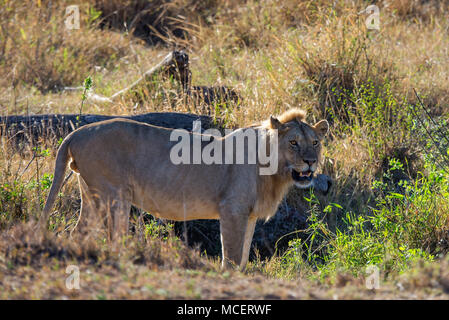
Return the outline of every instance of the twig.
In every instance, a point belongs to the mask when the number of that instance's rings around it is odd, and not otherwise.
[[[441,131],[440,128],[440,127],[435,121],[425,106],[414,88],[413,89],[413,90],[419,102],[421,107],[424,111],[428,117],[432,122],[435,126],[438,131],[445,140],[449,143],[449,139],[447,138],[447,134]]]
[[[145,72],[142,76],[127,87],[113,94],[109,97],[105,97],[94,93],[89,94],[88,99],[92,101],[104,103],[112,103],[115,99],[134,88],[143,81],[150,78],[154,75],[166,71],[176,79],[180,81],[184,90],[189,84],[189,75],[190,71],[188,68],[188,56],[185,52],[181,51],[174,51],[166,55],[162,61]]]
[[[440,149],[440,144],[437,142],[432,134],[424,123],[424,122],[420,117],[414,108],[415,107],[414,105],[411,109],[415,117],[416,117],[420,124],[424,129],[436,148],[439,152],[442,157],[442,158],[445,163],[446,167],[442,166],[437,160],[436,162],[444,171],[448,171],[447,167],[449,167],[449,159],[446,154],[445,150]],[[414,88],[414,91],[418,99],[418,101],[421,106],[421,107],[425,112],[427,116],[431,119],[432,123],[436,126],[438,131],[442,134],[445,139],[449,142],[445,134],[440,131],[438,125],[434,120],[428,111],[427,111],[417,93]]]

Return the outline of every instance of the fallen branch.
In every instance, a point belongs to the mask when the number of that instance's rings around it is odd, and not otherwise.
[[[51,141],[57,141],[76,129],[87,124],[115,118],[124,118],[164,127],[192,130],[193,121],[201,120],[202,129],[207,129],[213,126],[214,122],[212,118],[208,116],[168,112],[163,113],[149,113],[131,116],[112,116],[87,114],[83,115],[75,114],[51,114],[27,116],[6,116],[0,117],[0,135],[8,137],[9,141],[18,146],[23,146],[27,144],[36,145],[43,139]]]
[[[172,51],[158,64],[147,71],[137,80],[127,87],[115,93],[109,97],[102,96],[91,92],[88,95],[88,100],[97,103],[113,103],[114,100],[135,88],[144,81],[151,81],[155,75],[161,75],[165,77],[170,77],[179,82],[186,97],[191,99],[192,103],[199,104],[203,103],[207,106],[207,110],[202,110],[210,114],[211,112],[209,106],[215,103],[221,103],[230,101],[239,106],[241,98],[237,91],[232,88],[224,86],[191,86],[191,72],[189,68],[189,55],[183,51]],[[67,90],[82,90],[83,87],[67,88]]]
[[[105,97],[97,94],[92,93],[88,95],[88,99],[94,102],[105,103],[112,103],[117,98],[139,85],[143,81],[152,79],[156,75],[161,75],[172,78],[180,82],[183,89],[186,93],[190,85],[190,79],[191,73],[189,67],[189,57],[184,51],[172,51],[160,62],[158,64],[147,71],[137,80],[127,87],[115,93],[109,97]]]

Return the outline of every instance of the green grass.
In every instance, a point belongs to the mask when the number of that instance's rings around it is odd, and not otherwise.
[[[419,260],[431,262],[446,255],[447,247],[449,214],[448,210],[449,200],[448,196],[449,176],[446,171],[436,169],[434,164],[425,164],[425,172],[419,172],[415,179],[401,180],[397,183],[391,183],[392,174],[404,173],[404,165],[392,157],[389,168],[381,180],[376,180],[373,186],[377,196],[374,205],[361,212],[356,212],[343,208],[341,226],[333,232],[323,220],[323,214],[332,215],[334,210],[341,209],[341,206],[335,204],[327,206],[323,211],[317,210],[316,198],[310,197],[311,209],[308,229],[303,232],[308,235],[306,239],[299,238],[289,241],[288,248],[279,258],[275,257],[269,263],[268,273],[272,276],[291,279],[301,276],[316,278],[323,280],[335,279],[340,273],[349,273],[356,277],[365,274],[367,266],[375,265],[385,278],[396,276],[416,265]]]
[[[43,1],[41,7],[8,1],[0,9],[0,17],[5,28],[0,28],[0,102],[7,114],[60,113],[132,114],[158,111],[203,112],[203,106],[186,102],[177,83],[171,79],[154,78],[126,93],[113,104],[95,104],[86,99],[87,91],[109,96],[135,81],[175,45],[185,48],[190,53],[193,85],[230,86],[238,90],[243,99],[241,104],[218,104],[211,107],[212,116],[231,127],[248,125],[293,107],[306,109],[311,123],[325,117],[331,124],[330,134],[325,142],[322,171],[335,179],[328,196],[292,190],[282,205],[307,217],[305,227],[294,231],[275,224],[269,229],[275,254],[255,250],[247,275],[231,275],[240,280],[260,275],[279,286],[293,287],[298,279],[322,285],[337,285],[344,274],[356,279],[366,277],[368,266],[377,266],[384,281],[408,277],[416,284],[419,273],[436,272],[437,264],[444,263],[449,249],[449,170],[445,160],[449,143],[439,131],[446,126],[449,104],[447,84],[448,10],[439,10],[431,0],[428,7],[415,1],[390,1],[388,7],[381,6],[381,32],[366,30],[361,12],[367,1],[356,1],[354,5],[344,1],[247,1],[245,5],[209,1],[189,11],[192,1],[180,1],[179,8],[169,8],[160,19],[162,27],[173,17],[186,16],[186,21],[167,25],[168,29],[181,25],[187,34],[184,39],[171,37],[163,44],[148,46],[122,27],[137,13],[123,1],[96,2],[81,0],[82,28],[67,34],[61,14],[56,14],[69,3],[62,0],[50,8]],[[97,289],[83,297],[125,297],[128,289],[114,296],[112,280],[129,270],[137,274],[144,288],[144,273],[139,266],[168,273],[178,269],[177,282],[193,274],[184,269],[194,269],[201,275],[212,273],[223,282],[228,279],[219,270],[219,256],[187,248],[175,234],[176,226],[133,216],[130,243],[119,258],[107,246],[102,233],[95,239],[73,244],[69,235],[78,218],[79,196],[76,179],[70,179],[61,191],[51,219],[51,229],[62,242],[25,236],[30,221],[39,216],[51,182],[55,152],[45,145],[19,153],[2,137],[0,152],[0,245],[0,268],[5,265],[11,278],[32,272],[21,267],[32,257],[51,266],[75,260],[94,271],[88,282]],[[219,248],[216,226],[201,221],[200,233],[207,233],[209,247]],[[149,297],[177,297],[175,289],[163,291],[153,278]],[[196,290],[201,284],[186,281],[184,293],[190,297],[208,297],[207,291]],[[86,255],[111,267],[112,278],[102,277],[99,265],[85,260]],[[413,92],[415,87],[435,122],[424,115]],[[84,91],[61,91],[65,86],[84,87]],[[104,17],[111,28],[99,28],[98,24]],[[110,16],[122,4],[126,9]],[[49,253],[47,258],[38,254],[39,250]],[[36,282],[37,292],[45,286]],[[15,291],[14,297],[24,296]]]

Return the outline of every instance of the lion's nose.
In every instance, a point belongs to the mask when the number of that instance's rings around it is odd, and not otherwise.
[[[310,168],[316,161],[315,159],[304,159],[304,162],[308,164]]]

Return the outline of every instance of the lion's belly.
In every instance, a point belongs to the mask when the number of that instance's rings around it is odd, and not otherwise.
[[[186,201],[185,203],[181,203],[177,202],[166,203],[162,205],[156,205],[153,203],[148,203],[143,209],[154,216],[158,218],[180,221],[200,219],[219,219],[219,214],[214,205],[200,203],[193,201]]]
[[[220,166],[210,166],[182,165],[178,166],[174,165],[168,160],[161,163],[157,163],[151,159],[147,159],[148,169],[143,175],[134,177],[133,203],[144,210],[158,217],[172,220],[219,219],[218,205],[220,201],[220,196],[226,171]]]
[[[192,194],[186,190],[177,190],[177,192],[168,192],[163,189],[158,189],[148,188],[143,192],[136,192],[137,197],[134,198],[133,204],[138,207],[159,218],[179,221],[201,219],[219,219],[218,202],[209,195],[204,193],[196,194]]]
[[[190,201],[185,203],[176,203],[164,204],[162,207],[151,204],[149,206],[145,206],[143,209],[154,216],[158,218],[180,221],[202,219],[218,219],[219,217],[218,211],[212,206],[205,204],[197,203],[193,203]]]
[[[170,220],[181,221],[201,219],[219,219],[219,215],[218,212],[215,212],[206,207],[204,208],[199,207],[197,208],[186,209],[179,207],[174,206],[170,208],[163,208],[158,210],[156,209],[152,209],[146,210],[151,214],[156,217]]]

